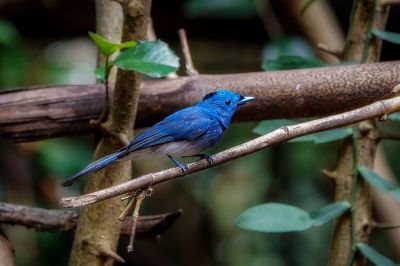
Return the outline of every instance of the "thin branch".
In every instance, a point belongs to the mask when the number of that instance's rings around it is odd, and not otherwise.
[[[391,224],[379,222],[374,221],[372,225],[373,227],[373,229],[388,230],[396,229],[400,229],[400,225],[398,224]]]
[[[9,241],[0,229],[0,265],[5,266],[16,266],[14,256],[15,252],[10,242]]]
[[[26,206],[14,204],[0,202],[0,224],[19,225],[31,228],[37,231],[58,232],[66,232],[74,230],[76,226],[79,217],[78,213],[74,211],[58,210],[48,210],[40,208],[34,208]]]
[[[381,116],[387,112],[390,113],[400,110],[400,97],[396,97],[387,100],[379,101],[361,108],[356,109],[351,111],[291,126],[284,127],[276,130],[263,136],[229,149],[216,154],[212,156],[213,165],[209,166],[207,160],[201,160],[187,165],[188,169],[187,174],[189,174],[233,160],[258,151],[274,144],[277,144],[301,136],[321,131],[344,126],[359,122],[368,119]],[[181,170],[177,167],[141,176],[130,181],[98,191],[77,197],[63,198],[60,203],[63,208],[81,207],[91,204],[135,190],[149,187],[182,176]]]
[[[180,29],[178,32],[179,37],[181,45],[181,47],[184,59],[185,65],[186,74],[189,76],[195,76],[199,75],[198,71],[195,68],[193,63],[192,58],[187,39],[186,32],[184,29]]]
[[[34,208],[26,206],[0,202],[0,224],[17,225],[33,229],[37,231],[54,232],[69,232],[75,230],[80,215],[75,211],[69,210],[51,210],[39,208]],[[136,230],[136,237],[141,239],[146,238],[154,238],[162,234],[171,227],[178,218],[182,216],[183,212],[180,209],[179,211],[155,215],[143,216],[138,218]],[[132,217],[127,217],[122,224],[121,234],[129,236],[131,232],[132,222]]]
[[[230,75],[203,75],[165,80],[148,80],[143,82],[140,92],[138,116],[135,126],[139,127],[150,126],[159,121],[172,112],[201,100],[204,95],[219,88],[227,88],[245,95],[254,96],[258,99],[242,109],[235,117],[236,121],[253,121],[278,118],[291,118],[325,116],[346,111],[380,100],[391,97],[395,95],[391,90],[400,83],[400,61],[393,61],[373,64],[352,65],[285,71],[246,73]],[[40,87],[31,87],[21,90],[0,92],[0,131],[3,136],[18,141],[28,141],[65,135],[89,134],[93,129],[89,124],[90,119],[97,118],[104,107],[104,89],[102,85],[79,85],[77,86]],[[301,84],[301,89],[296,91],[297,84]],[[156,98],[157,104],[153,104]],[[111,85],[111,96],[113,90]]]
[[[398,5],[400,4],[400,0],[379,0],[379,4],[384,7],[384,6],[393,5]]]
[[[128,247],[127,245],[127,249],[128,253],[133,251],[133,243],[135,238],[137,223],[139,217],[139,213],[142,203],[146,196],[147,191],[142,191],[139,195],[135,197],[135,201],[136,201],[134,210],[132,216],[132,221],[131,232]]]

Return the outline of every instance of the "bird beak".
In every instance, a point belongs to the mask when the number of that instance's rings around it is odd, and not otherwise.
[[[246,103],[255,99],[255,97],[249,96],[242,97],[244,96],[242,96],[238,103],[240,105],[242,105]]]

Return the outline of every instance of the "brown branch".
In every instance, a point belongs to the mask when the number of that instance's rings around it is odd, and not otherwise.
[[[212,156],[213,163],[212,167],[244,156],[258,151],[274,144],[276,144],[301,136],[321,131],[348,125],[375,117],[379,117],[386,113],[391,113],[400,110],[400,97],[396,97],[387,100],[379,101],[361,108],[356,109],[351,111],[291,126],[284,127],[276,130],[263,136],[229,149],[216,154]],[[77,197],[63,198],[60,203],[63,208],[81,207],[129,192],[149,187],[182,176],[181,170],[177,167],[154,173],[144,175],[127,182],[98,191]],[[187,175],[210,167],[207,160],[198,160],[200,161],[188,164],[188,170]]]
[[[298,70],[234,74],[228,75],[201,75],[194,77],[181,77],[170,80],[155,80],[143,82],[140,94],[138,116],[135,126],[140,127],[149,126],[163,119],[166,115],[186,106],[191,105],[198,101],[207,93],[221,87],[230,89],[245,95],[254,95],[257,99],[240,111],[236,117],[237,121],[254,121],[266,119],[280,118],[313,117],[333,114],[353,109],[395,95],[391,91],[395,85],[400,84],[400,61],[371,64],[339,66]],[[14,91],[0,91],[0,130],[3,136],[19,141],[28,141],[65,135],[87,134],[93,132],[88,120],[98,117],[104,106],[104,89],[102,85],[80,85],[76,86],[36,87]],[[300,90],[296,90],[297,84],[301,84]]]
[[[33,208],[21,205],[5,203],[0,203],[0,224],[21,225],[26,227],[35,229],[36,231],[59,232],[67,232],[75,229],[79,216],[77,212],[73,211],[57,210],[48,210],[40,208]]]
[[[37,231],[54,232],[69,232],[75,230],[79,219],[79,215],[76,211],[66,210],[51,210],[39,208],[34,208],[26,206],[0,202],[0,224],[17,225],[33,229]],[[139,217],[136,229],[136,237],[140,239],[149,238],[154,238],[166,232],[183,213],[180,209],[179,211],[169,213]],[[129,236],[133,218],[129,217],[122,222],[121,234]]]
[[[378,3],[384,7],[386,6],[393,5],[398,5],[400,4],[400,0],[379,0]]]
[[[11,244],[4,234],[3,233],[1,229],[0,230],[0,265],[5,266],[13,266],[17,265],[15,263],[14,254],[15,252]]]
[[[329,266],[361,265],[365,265],[365,260],[361,254],[356,252],[356,243],[360,242],[364,243],[368,243],[372,228],[372,205],[371,186],[363,179],[358,177],[358,173],[355,167],[364,166],[372,168],[379,140],[379,133],[374,120],[368,120],[361,123],[355,126],[356,130],[352,139],[346,139],[341,146],[337,165],[334,171],[337,175],[335,182],[335,201],[341,201],[345,200],[351,202],[352,206],[351,212],[342,216],[335,221],[333,234],[332,245],[329,257]],[[384,30],[387,21],[389,9],[378,5],[376,0],[354,0],[350,20],[349,29],[344,50],[344,61],[364,63],[370,63],[379,61],[380,57],[382,41],[377,38],[373,37],[370,33],[373,28]],[[382,118],[387,116],[385,113]]]
[[[195,68],[193,63],[192,58],[187,39],[186,32],[184,29],[180,29],[178,32],[182,50],[185,66],[185,70],[187,75],[190,76],[195,76],[199,75],[198,71]]]
[[[375,221],[372,223],[373,229],[385,230],[400,229],[400,224],[391,224],[379,222],[375,222]]]

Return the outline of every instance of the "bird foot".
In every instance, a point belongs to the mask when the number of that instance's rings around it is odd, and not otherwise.
[[[187,173],[189,169],[187,166],[187,165],[180,163],[176,166],[179,167],[181,169],[182,173],[183,174]]]
[[[210,166],[213,164],[213,160],[212,157],[209,156],[205,154],[201,154],[200,157],[202,159],[206,159],[208,163],[209,167]]]
[[[176,160],[173,156],[169,155],[167,156],[172,160],[175,165],[175,166],[180,168],[182,173],[181,173],[182,175],[186,173],[187,171],[188,173],[189,168],[187,167],[188,166]]]

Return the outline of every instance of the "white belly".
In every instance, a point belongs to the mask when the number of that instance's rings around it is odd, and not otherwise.
[[[189,141],[179,141],[177,142],[168,143],[139,150],[133,152],[128,155],[121,158],[120,160],[129,160],[137,158],[146,158],[164,155],[169,155],[178,157],[191,156],[199,154],[205,150],[195,146]]]

